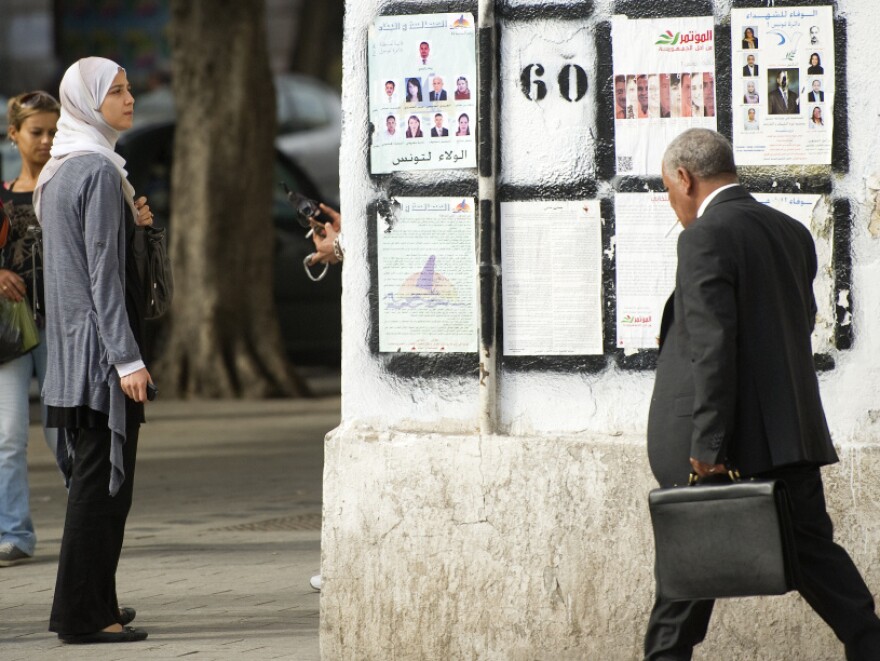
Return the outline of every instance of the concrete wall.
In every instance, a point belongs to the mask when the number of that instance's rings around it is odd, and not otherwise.
[[[475,2],[351,0],[347,5],[343,95],[342,198],[347,248],[344,273],[343,424],[326,438],[321,643],[325,659],[637,659],[653,592],[653,549],[645,496],[653,486],[644,449],[644,428],[654,376],[649,359],[608,352],[599,359],[500,361],[497,434],[480,434],[478,356],[397,356],[378,353],[371,297],[375,292],[375,220],[364,211],[391,195],[428,195],[478,188],[475,170],[370,177],[368,159],[367,28],[376,15],[477,9]],[[878,451],[880,447],[880,357],[880,263],[878,259],[880,155],[876,93],[859,94],[876,86],[873,0],[838,0],[836,14],[841,100],[833,168],[805,170],[766,169],[749,172],[745,182],[757,190],[811,190],[825,194],[829,208],[835,208],[835,236],[846,245],[845,278],[838,278],[837,345],[826,350],[821,385],[828,418],[842,461],[825,471],[829,502],[841,542],[849,549],[875,593],[880,593]],[[610,16],[714,15],[718,34],[729,24],[730,1],[533,2],[509,0],[496,3],[500,40],[500,199],[599,197],[607,202],[625,186],[602,166],[612,141],[596,90],[610,89]],[[549,146],[524,145],[533,166],[526,169],[506,147],[505,138],[529,110],[518,94],[518,70],[512,61],[526,46],[530,31],[537,49],[556,49],[557,57],[586,57],[591,86],[584,115],[597,125],[571,146],[564,169]],[[842,647],[797,594],[774,598],[735,600],[719,604],[707,642],[694,658],[793,660],[842,659]],[[729,98],[719,83],[719,129],[729,133]],[[729,65],[720,52],[716,63],[719,73]],[[816,4],[776,1],[777,7]],[[735,6],[767,6],[755,0]]]

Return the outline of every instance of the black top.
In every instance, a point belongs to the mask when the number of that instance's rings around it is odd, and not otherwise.
[[[15,192],[8,190],[7,185],[3,183],[0,187],[0,200],[10,221],[10,233],[5,246],[0,249],[0,268],[13,271],[24,279],[30,304],[36,313],[38,326],[43,327],[44,299],[41,243],[36,238],[36,233],[27,231],[29,227],[39,228],[32,202],[33,192]]]

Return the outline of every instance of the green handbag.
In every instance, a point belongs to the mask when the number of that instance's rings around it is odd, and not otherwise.
[[[29,304],[26,298],[16,302],[3,298],[0,301],[0,364],[10,361],[30,351],[39,344],[39,333]]]

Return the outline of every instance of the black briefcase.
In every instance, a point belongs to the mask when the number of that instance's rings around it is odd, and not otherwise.
[[[668,601],[783,594],[796,588],[797,566],[788,494],[781,480],[748,480],[656,489],[649,493],[649,505],[655,540],[657,594]]]

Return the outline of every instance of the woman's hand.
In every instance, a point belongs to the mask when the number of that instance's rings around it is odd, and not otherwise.
[[[26,288],[24,279],[13,271],[4,269],[0,269],[0,296],[14,302],[19,302],[26,296]]]
[[[121,378],[120,383],[121,388],[127,397],[137,402],[145,402],[147,399],[147,384],[152,382],[151,376],[146,368],[142,368]]]
[[[341,217],[339,213],[322,202],[319,206],[321,210],[326,216],[330,217],[331,221],[323,225],[324,236],[319,236],[318,232],[314,232],[312,236],[316,251],[313,255],[309,265],[322,264],[335,264],[340,261],[336,256],[334,250],[334,242],[341,230]]]
[[[153,213],[151,212],[145,196],[142,196],[135,201],[135,206],[137,210],[137,217],[135,220],[137,226],[149,226],[153,224]]]

